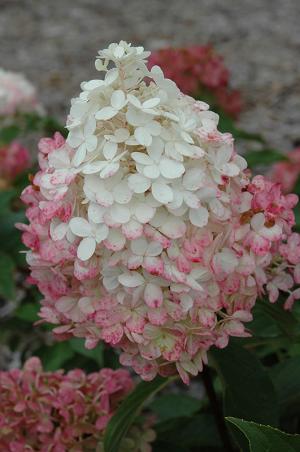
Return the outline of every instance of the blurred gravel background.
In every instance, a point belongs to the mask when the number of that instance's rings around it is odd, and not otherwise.
[[[232,73],[232,85],[243,91],[246,105],[246,110],[239,123],[249,131],[262,131],[271,144],[283,150],[289,150],[300,137],[300,0],[147,0],[0,0],[0,65],[7,69],[24,72],[38,87],[43,102],[50,113],[64,118],[69,108],[70,98],[78,94],[80,81],[95,78],[96,74],[93,63],[97,50],[123,38],[135,44],[141,44],[151,50],[160,47],[212,43],[223,56]]]

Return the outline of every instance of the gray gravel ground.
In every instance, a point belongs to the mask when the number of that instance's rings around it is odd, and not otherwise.
[[[7,69],[25,72],[38,87],[44,104],[53,115],[59,113],[62,119],[68,110],[70,98],[78,93],[80,81],[95,77],[93,61],[98,49],[122,39],[153,49],[168,45],[185,45],[211,42],[224,56],[226,63],[232,72],[232,84],[244,92],[246,111],[241,119],[241,125],[252,131],[262,131],[273,145],[289,150],[295,140],[300,140],[300,0],[292,0],[116,0],[0,0],[0,49],[1,65]]]

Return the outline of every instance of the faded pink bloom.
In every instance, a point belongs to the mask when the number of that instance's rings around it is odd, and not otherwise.
[[[180,48],[165,48],[152,52],[149,59],[149,67],[158,66],[162,69],[165,75],[176,83],[183,93],[197,97],[202,96],[206,93],[214,97],[216,104],[220,106],[225,112],[234,118],[238,116],[242,109],[242,103],[240,94],[238,90],[231,90],[229,87],[229,71],[224,65],[222,57],[216,53],[212,46],[207,45],[201,46],[192,46]]]
[[[280,183],[284,193],[289,193],[294,190],[296,184],[300,174],[300,147],[297,147],[292,151],[286,154],[287,160],[282,161],[275,163],[272,167],[270,175],[272,181]]]
[[[78,452],[100,450],[106,426],[109,420],[125,397],[133,389],[133,383],[128,372],[121,369],[114,371],[110,369],[103,369],[98,372],[86,374],[81,369],[76,369],[64,374],[63,371],[47,372],[43,371],[39,358],[33,357],[26,362],[22,370],[16,369],[5,372],[0,372],[0,402],[1,406],[0,421],[0,450],[11,452],[30,450],[45,452],[52,450],[58,452],[67,452],[73,450]],[[131,450],[137,452],[151,451],[150,443],[154,438],[154,433],[150,428],[136,425],[129,432],[124,441],[124,447],[128,444],[132,446]],[[134,439],[138,431],[143,440]]]
[[[41,111],[41,107],[38,102],[36,91],[32,84],[21,74],[4,70],[0,68],[0,116],[13,116],[17,113],[26,113],[34,111]]]
[[[10,182],[17,176],[30,167],[31,160],[30,155],[28,150],[18,142],[15,141],[7,145],[0,147],[0,179],[4,181]]]

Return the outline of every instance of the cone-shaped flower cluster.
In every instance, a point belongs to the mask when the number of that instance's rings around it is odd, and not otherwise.
[[[22,370],[16,369],[6,372],[0,372],[0,447],[1,451],[10,452],[36,451],[45,452],[96,451],[103,452],[103,439],[106,426],[110,418],[114,413],[123,399],[133,387],[133,383],[128,372],[124,370],[103,369],[99,372],[86,375],[81,369],[73,370],[65,374],[61,371],[51,372],[44,372],[38,358],[34,357],[28,360]],[[121,446],[121,452],[147,452],[151,451],[150,441],[154,440],[154,432],[150,429],[142,426],[134,425],[128,433]]]
[[[40,110],[42,109],[38,102],[35,88],[23,75],[23,74],[11,72],[0,68],[0,116],[12,116],[17,113],[25,113]]]
[[[85,337],[87,347],[94,347],[100,339],[122,349],[121,363],[132,366],[145,380],[151,380],[157,373],[165,375],[178,371],[184,381],[201,371],[207,350],[213,345],[225,348],[230,336],[249,336],[244,324],[252,319],[251,310],[258,296],[269,290],[273,302],[282,290],[288,293],[288,308],[299,295],[299,290],[292,292],[294,280],[299,281],[300,243],[299,235],[290,233],[295,220],[292,210],[298,200],[296,195],[282,196],[279,186],[257,175],[251,182],[247,174],[245,160],[234,152],[232,135],[220,133],[217,128],[218,116],[209,110],[207,105],[182,94],[173,82],[165,78],[158,66],[147,70],[146,59],[150,53],[121,41],[100,52],[95,67],[104,73],[104,78],[82,83],[82,93],[73,102],[67,125],[69,132],[66,144],[60,134],[40,142],[40,170],[21,197],[28,206],[29,226],[22,225],[24,243],[32,250],[26,255],[32,271],[31,278],[45,296],[40,316],[47,321],[56,324],[55,333],[67,337],[71,335]]]
[[[213,98],[216,104],[233,117],[237,117],[242,108],[241,96],[239,91],[230,89],[229,84],[229,71],[225,66],[222,57],[209,45],[194,46],[179,48],[164,48],[151,53],[148,66],[151,68],[154,64],[160,66],[166,76],[175,82],[183,93],[194,96],[200,96],[207,95]]]

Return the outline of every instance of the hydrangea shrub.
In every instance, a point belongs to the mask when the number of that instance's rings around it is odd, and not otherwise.
[[[26,113],[34,111],[40,111],[41,107],[38,100],[35,87],[27,80],[23,74],[9,71],[0,68],[0,116],[13,116],[17,113]]]
[[[19,175],[29,168],[31,163],[31,159],[30,154],[27,148],[17,141],[13,141],[12,143],[6,145],[0,146],[0,188],[3,189]]]
[[[54,333],[62,339],[74,336],[86,338],[86,347],[93,348],[101,340],[121,350],[120,362],[131,367],[147,381],[159,374],[164,376],[176,373],[187,383],[190,375],[197,375],[207,361],[207,351],[213,346],[225,348],[231,336],[246,337],[251,334],[246,325],[252,318],[251,311],[258,298],[268,293],[271,302],[276,302],[280,292],[286,294],[285,308],[289,310],[300,295],[300,290],[294,287],[300,280],[300,236],[291,230],[295,222],[293,211],[298,199],[296,195],[283,195],[279,184],[268,181],[262,175],[251,179],[245,159],[236,153],[232,135],[218,131],[218,115],[209,110],[209,106],[182,93],[173,81],[166,78],[159,66],[147,67],[149,52],[121,41],[99,52],[95,67],[104,77],[82,83],[80,97],[73,99],[67,122],[68,136],[66,141],[57,132],[52,139],[43,139],[39,145],[39,171],[21,196],[27,207],[28,225],[18,225],[23,231],[23,242],[28,247],[27,260],[31,268],[30,282],[36,284],[44,296],[40,313],[42,320],[55,324]]]
[[[97,372],[87,374],[79,368],[63,374],[63,371],[45,372],[38,358],[32,357],[26,361],[23,369],[15,369],[0,373],[0,400],[1,404],[0,423],[0,449],[9,452],[21,452],[25,450],[62,452],[103,451],[103,439],[107,423],[127,394],[133,389],[134,385],[129,373],[124,369],[114,370],[104,368]],[[136,424],[129,430],[121,446],[122,452],[151,452],[150,442],[154,440],[154,433],[149,427]]]
[[[270,177],[273,182],[280,183],[284,193],[288,193],[294,190],[299,178],[300,172],[300,147],[296,147],[296,148],[286,154],[286,159],[278,162],[273,165],[270,173]]]
[[[157,64],[163,71],[166,76],[175,82],[182,92],[189,95],[202,97],[206,94],[213,96],[215,103],[226,113],[234,118],[238,116],[242,109],[242,103],[240,91],[231,89],[229,85],[229,70],[225,67],[222,56],[218,55],[211,45],[193,46],[178,48],[164,48],[153,52],[149,57],[149,68]]]

